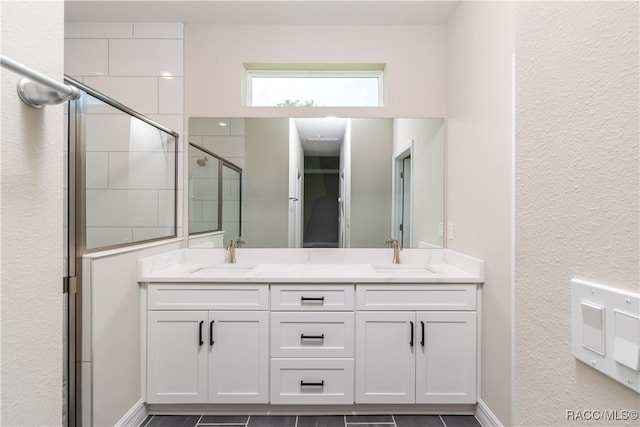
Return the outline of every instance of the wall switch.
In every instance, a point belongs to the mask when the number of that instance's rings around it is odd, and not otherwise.
[[[444,237],[444,225],[441,221],[438,225],[438,235],[440,238]]]
[[[583,323],[582,327],[583,333],[583,346],[586,348],[604,356],[605,352],[605,310],[603,307],[584,301],[581,302],[582,319]]]
[[[640,318],[616,311],[614,313],[614,354],[613,356],[615,361],[636,371],[640,371]]]
[[[453,240],[454,238],[453,223],[448,223],[448,227],[447,232],[448,240]]]
[[[571,279],[572,352],[576,359],[610,377],[640,394],[640,294],[577,279]]]

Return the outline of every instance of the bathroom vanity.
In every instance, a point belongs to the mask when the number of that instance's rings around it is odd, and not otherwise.
[[[401,264],[391,264],[392,251],[380,249],[237,249],[237,264],[226,263],[223,249],[195,250],[186,249],[139,261],[139,279],[142,289],[142,377],[143,400],[157,408],[171,409],[176,404],[200,404],[202,410],[215,411],[219,404],[268,404],[268,413],[277,412],[280,405],[338,405],[345,410],[356,411],[359,405],[437,404],[441,405],[472,405],[476,403],[478,380],[478,328],[481,284],[484,280],[483,262],[449,250],[413,249],[401,251]]]

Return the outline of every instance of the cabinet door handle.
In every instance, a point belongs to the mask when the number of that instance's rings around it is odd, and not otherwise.
[[[209,330],[209,345],[212,346],[214,345],[213,332],[213,330],[214,320],[210,321]]]
[[[204,343],[203,338],[203,325],[204,321],[201,320],[199,323],[199,344],[201,347]]]
[[[303,303],[307,301],[317,301],[324,302],[324,297],[309,297],[301,296],[301,303]]]
[[[421,321],[421,343],[420,343],[423,348],[425,345],[425,325],[424,321]]]
[[[412,348],[414,345],[414,322],[412,321],[410,321],[410,343],[409,343]]]
[[[300,386],[303,387],[323,387],[324,385],[324,380],[323,380],[320,382],[306,382],[303,380],[300,381]]]
[[[302,339],[300,340],[309,339],[318,339],[323,340],[324,338],[324,334],[320,335],[307,335],[301,334],[300,338]]]

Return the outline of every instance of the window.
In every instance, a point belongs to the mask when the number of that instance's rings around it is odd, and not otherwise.
[[[376,64],[372,67],[365,69],[355,69],[358,65],[344,64],[331,70],[317,66],[308,66],[304,69],[247,69],[247,105],[254,106],[278,106],[282,107],[303,106],[338,107],[378,107],[383,105],[383,64]]]

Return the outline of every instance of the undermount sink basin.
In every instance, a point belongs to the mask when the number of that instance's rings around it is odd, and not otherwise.
[[[414,275],[433,274],[437,274],[440,272],[435,268],[429,265],[392,264],[388,265],[373,265],[372,267],[376,273],[380,274],[403,275]]]
[[[225,264],[220,265],[206,266],[202,266],[195,269],[189,273],[195,273],[203,275],[229,275],[244,274],[248,273],[254,269],[256,265],[247,265]]]

